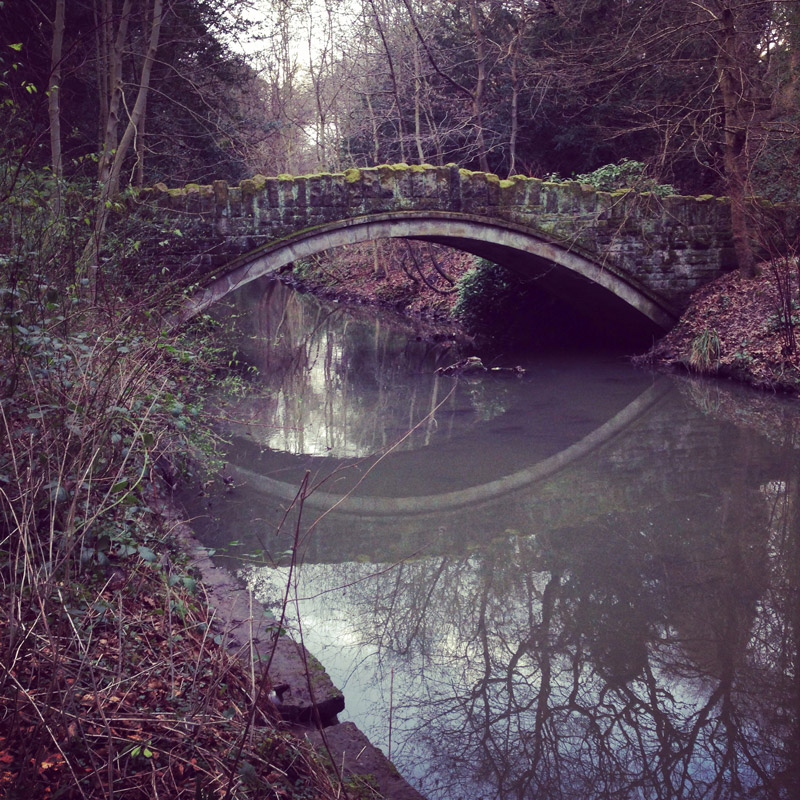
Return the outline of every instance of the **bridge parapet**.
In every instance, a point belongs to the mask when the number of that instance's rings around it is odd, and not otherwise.
[[[453,219],[489,221],[527,231],[541,240],[592,261],[679,312],[694,289],[735,266],[727,198],[674,196],[662,197],[630,191],[602,192],[576,182],[555,183],[522,176],[501,179],[496,175],[466,170],[452,164],[439,167],[401,164],[295,177],[287,175],[272,177],[258,175],[232,186],[221,180],[207,186],[192,184],[174,190],[160,184],[140,192],[138,200],[182,219],[179,224],[195,251],[195,264],[205,272],[218,274],[225,264],[256,254],[271,243],[336,223],[346,226],[364,218],[391,215],[398,220],[409,214],[450,215]]]

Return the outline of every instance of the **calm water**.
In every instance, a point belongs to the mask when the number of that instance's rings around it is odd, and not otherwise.
[[[266,282],[248,285],[221,329],[260,372],[248,395],[230,400],[222,412],[231,441],[226,475],[234,490],[188,498],[203,542],[220,549],[265,602],[276,607],[288,581],[287,552],[295,541],[303,564],[292,584],[306,645],[320,658],[347,699],[344,719],[353,719],[421,791],[432,798],[800,798],[800,677],[798,667],[800,552],[800,405],[723,384],[653,376],[610,356],[564,354],[514,357],[528,372],[520,379],[435,377],[434,370],[459,358],[451,346],[427,343],[385,321],[375,322]],[[303,503],[295,501],[305,474]]]

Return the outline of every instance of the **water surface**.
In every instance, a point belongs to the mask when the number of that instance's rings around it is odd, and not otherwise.
[[[221,318],[261,377],[224,409],[230,438],[227,490],[192,499],[202,541],[221,550],[275,612],[289,580],[294,625],[346,695],[346,711],[415,786],[432,798],[794,798],[800,795],[800,679],[797,672],[800,560],[798,405],[731,386],[650,375],[611,355],[544,354],[513,357],[528,369],[523,379],[437,377],[433,370],[458,358],[451,345],[420,340],[410,331],[259,282],[233,298],[235,312]],[[295,542],[303,566],[290,572],[287,553]]]

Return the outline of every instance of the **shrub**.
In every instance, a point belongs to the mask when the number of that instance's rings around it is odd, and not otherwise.
[[[509,306],[518,302],[520,297],[520,285],[518,280],[509,269],[489,261],[481,259],[475,268],[468,270],[458,282],[458,299],[453,310],[454,314],[469,331],[491,335],[496,335],[501,321],[506,317]]]
[[[624,189],[633,189],[639,192],[650,192],[659,196],[665,196],[677,194],[677,189],[670,184],[659,184],[652,178],[646,176],[646,166],[643,162],[625,159],[616,164],[610,164],[602,166],[592,172],[574,176],[573,180],[582,183],[587,184],[600,191],[614,191]],[[548,176],[549,181],[560,182],[564,180],[558,174]]]

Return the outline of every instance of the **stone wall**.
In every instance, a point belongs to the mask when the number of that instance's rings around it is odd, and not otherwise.
[[[734,267],[728,199],[712,197],[658,196],[630,191],[600,192],[575,182],[554,183],[517,175],[504,181],[495,175],[447,167],[389,165],[330,174],[268,177],[258,175],[233,187],[220,180],[209,186],[190,184],[178,190],[159,184],[138,194],[138,202],[151,207],[156,218],[167,212],[183,235],[171,256],[184,259],[206,278],[218,277],[235,257],[240,264],[243,258],[274,242],[323,226],[364,217],[426,212],[442,216],[442,236],[447,235],[448,219],[487,220],[528,232],[627,278],[680,311],[694,289]]]

